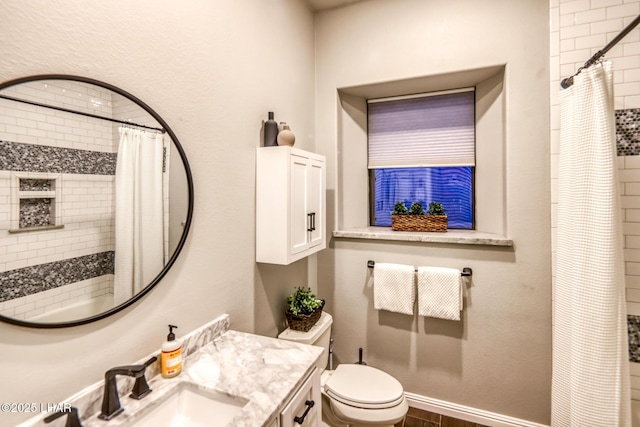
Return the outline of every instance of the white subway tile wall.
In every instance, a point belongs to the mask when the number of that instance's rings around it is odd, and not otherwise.
[[[0,174],[0,272],[102,252],[114,250],[114,175],[61,174],[62,198],[60,205],[62,229],[10,234],[11,184],[11,171],[2,170]],[[117,152],[118,137],[113,135],[113,127],[110,122],[7,100],[0,99],[0,140],[15,142],[111,153]],[[4,90],[3,94],[14,97],[108,117],[112,115],[111,91],[97,87],[85,88],[65,81],[48,81],[25,84]],[[111,292],[109,276],[91,279],[10,301],[0,304],[0,312],[22,319],[28,318],[46,310],[51,310],[97,293]]]
[[[3,99],[0,99],[0,140],[58,147],[107,152],[117,152],[117,146],[113,144],[112,126],[110,122]],[[3,90],[3,94],[12,97],[102,116],[111,117],[112,111],[112,103],[110,91],[94,86],[87,88],[63,81],[43,81],[18,85]]]
[[[550,45],[551,59],[550,63],[551,93],[551,167],[553,279],[555,284],[557,190],[557,174],[559,138],[559,93],[561,79],[571,76],[594,54],[601,49],[640,14],[640,0],[550,0]],[[628,315],[640,315],[640,156],[618,157],[619,175],[624,225],[626,279]],[[606,54],[605,59],[613,61],[615,109],[629,109],[640,108],[640,28],[636,28]],[[630,363],[634,420],[634,425],[640,425],[640,363]]]
[[[10,226],[9,215],[10,203],[0,204],[0,268],[0,272],[101,252],[114,250],[114,214],[113,195],[114,189],[113,176],[62,174],[63,186],[61,207],[63,228],[59,229],[10,234],[7,230]],[[10,180],[11,171],[0,171],[0,188],[4,188]]]
[[[114,217],[114,175],[61,173],[62,200],[59,207],[62,229],[11,234],[7,231],[11,226],[11,171],[0,171],[0,272],[115,250]],[[7,100],[0,99],[0,140],[22,143],[110,153],[116,153],[118,149],[120,124]],[[129,99],[98,86],[82,87],[72,82],[58,81],[43,81],[26,84],[3,90],[3,94],[32,101],[159,128],[160,126],[153,117]],[[112,293],[113,276],[107,275],[1,303],[0,312],[21,319],[27,319],[43,312],[93,296]],[[165,185],[165,223],[168,228],[168,185]],[[168,174],[164,174],[165,184],[168,184]],[[168,233],[164,247],[168,247]]]

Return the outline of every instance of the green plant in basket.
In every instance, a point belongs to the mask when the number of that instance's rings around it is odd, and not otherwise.
[[[407,215],[408,211],[404,202],[400,201],[394,205],[394,208],[392,212],[392,215]]]
[[[409,210],[409,214],[412,215],[424,215],[425,213],[424,209],[421,203],[419,202],[413,202],[410,207]]]
[[[444,208],[442,204],[436,201],[434,201],[429,204],[429,215],[442,216],[446,215],[445,209]]]
[[[310,288],[297,287],[294,293],[288,296],[287,300],[288,306],[288,310],[294,315],[308,315],[312,313],[317,309],[323,306],[323,300],[319,299],[312,293]]]

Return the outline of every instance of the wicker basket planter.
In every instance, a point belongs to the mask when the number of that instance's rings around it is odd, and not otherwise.
[[[323,308],[325,302],[322,299],[322,306],[321,306],[308,315],[301,314],[295,315],[288,310],[285,311],[285,314],[289,327],[293,330],[306,332],[310,330],[320,318]]]
[[[445,215],[392,215],[392,231],[416,231],[439,232],[446,232],[448,225],[448,217]]]

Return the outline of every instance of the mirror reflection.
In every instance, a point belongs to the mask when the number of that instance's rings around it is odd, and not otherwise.
[[[147,106],[124,91],[86,79],[79,81],[66,78],[36,79],[2,87],[0,94],[0,315],[21,322],[52,324],[77,322],[122,308],[155,284],[172,264],[185,239],[191,213],[191,177],[184,153],[167,125]]]

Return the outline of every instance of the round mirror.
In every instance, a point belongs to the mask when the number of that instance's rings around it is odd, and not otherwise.
[[[193,181],[185,154],[176,136],[167,124],[154,110],[131,94],[111,85],[83,77],[60,75],[42,75],[13,80],[0,85],[0,320],[18,325],[43,328],[69,327],[91,322],[111,315],[134,303],[153,288],[174,264],[185,242],[190,226],[193,208]]]

